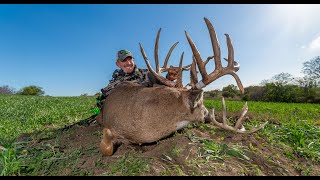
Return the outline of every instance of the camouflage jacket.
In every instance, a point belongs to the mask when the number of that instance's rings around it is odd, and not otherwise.
[[[147,87],[149,87],[153,86],[154,83],[161,84],[152,74],[148,69],[143,69],[137,68],[136,64],[134,70],[131,74],[129,74],[125,73],[122,69],[116,69],[113,73],[112,78],[109,82],[109,83],[105,88],[101,89],[102,95],[104,96],[103,99],[105,99],[110,93],[112,89],[113,89],[119,84],[124,81],[137,81],[135,82],[140,83],[143,85]]]

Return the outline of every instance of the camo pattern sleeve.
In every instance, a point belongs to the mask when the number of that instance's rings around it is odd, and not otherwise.
[[[163,84],[158,80],[156,79],[148,69],[142,69],[138,68],[135,66],[134,72],[130,74],[126,74],[123,70],[119,69],[115,70],[113,73],[112,78],[109,82],[109,83],[106,88],[101,89],[102,94],[104,97],[105,98],[109,95],[112,89],[113,89],[119,84],[124,81],[134,81],[144,86],[148,87],[152,87],[155,83],[159,84]]]
[[[105,88],[101,89],[101,91],[104,97],[107,97],[110,93],[112,89],[113,89],[124,80],[125,75],[124,72],[118,69],[113,72],[112,78],[109,82],[109,83]]]

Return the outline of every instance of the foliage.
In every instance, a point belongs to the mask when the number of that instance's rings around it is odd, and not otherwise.
[[[296,97],[300,97],[301,92],[299,88],[297,86],[291,85],[285,85],[278,83],[267,83],[265,86],[265,90],[263,99],[264,101],[273,102],[289,102],[289,103],[293,102],[297,102]]]
[[[231,97],[231,98],[235,97],[235,96],[240,94],[240,90],[239,92],[238,87],[232,84],[229,85],[225,87],[223,87],[222,92],[222,96],[227,97]]]
[[[50,127],[54,128],[63,127],[67,125],[89,117],[93,115],[90,111],[92,105],[95,104],[95,98],[90,96],[86,97],[58,97],[36,96],[7,95],[0,95],[0,137],[6,135],[12,138],[19,136],[23,133],[30,133],[36,131],[46,130]]]
[[[318,84],[320,81],[320,56],[318,56],[308,61],[306,61],[303,63],[303,67],[302,71],[310,81],[316,81]]]
[[[295,78],[288,73],[281,73],[274,76],[268,80],[263,80],[261,84],[263,86],[250,86],[245,88],[245,92],[241,99],[244,100],[274,102],[300,103],[320,103],[320,87],[317,87],[317,83],[313,80],[306,78],[308,77],[300,78]]]
[[[263,98],[265,88],[261,86],[251,86],[244,88],[244,95],[242,96],[242,100],[247,101],[261,101]]]
[[[0,89],[0,94],[14,94],[15,92],[15,90],[7,85],[3,85],[5,86],[1,86]]]
[[[219,90],[211,90],[213,91],[209,91],[207,92],[210,97],[214,98],[218,96]]]
[[[45,94],[45,92],[42,87],[37,86],[33,85],[29,86],[27,86],[20,89],[17,93],[17,94],[22,95],[28,95],[41,96]]]

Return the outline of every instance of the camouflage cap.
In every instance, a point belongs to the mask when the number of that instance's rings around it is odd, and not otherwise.
[[[132,57],[133,57],[131,52],[127,50],[121,50],[117,52],[116,58],[117,62],[118,60],[121,61],[122,61],[129,56]]]

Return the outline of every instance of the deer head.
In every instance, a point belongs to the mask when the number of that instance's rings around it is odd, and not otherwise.
[[[155,48],[155,53],[156,71],[154,71],[150,64],[142,45],[139,43],[142,55],[150,72],[160,81],[164,84],[163,86],[149,87],[145,87],[134,82],[124,82],[116,87],[109,95],[103,105],[104,123],[103,138],[100,145],[100,150],[103,155],[112,155],[114,151],[114,145],[124,143],[135,143],[142,144],[157,141],[194,122],[212,122],[219,127],[239,133],[252,133],[262,128],[266,123],[257,128],[248,131],[241,127],[244,116],[248,110],[247,104],[245,104],[242,114],[236,123],[234,127],[228,125],[224,99],[222,99],[223,107],[223,117],[222,122],[216,121],[214,117],[214,109],[208,111],[203,104],[203,88],[220,77],[229,74],[235,78],[239,88],[243,93],[243,87],[241,82],[236,73],[239,70],[240,64],[234,61],[234,56],[232,44],[229,36],[226,33],[228,49],[228,63],[227,67],[222,67],[221,62],[219,45],[214,28],[208,19],[204,18],[208,28],[213,49],[214,56],[209,56],[204,63],[194,43],[186,31],[185,33],[193,53],[192,65],[182,67],[183,56],[183,52],[180,59],[179,67],[172,66],[169,68],[178,68],[179,72],[176,81],[170,81],[160,75],[163,72],[168,71],[167,64],[171,53],[177,43],[172,46],[165,60],[163,67],[160,68],[158,57],[158,44],[161,28],[158,32]],[[182,86],[182,70],[190,70],[190,83],[191,89]],[[212,73],[208,74],[205,67],[212,58],[215,62],[215,69]],[[196,67],[198,66],[202,79],[198,82]]]

